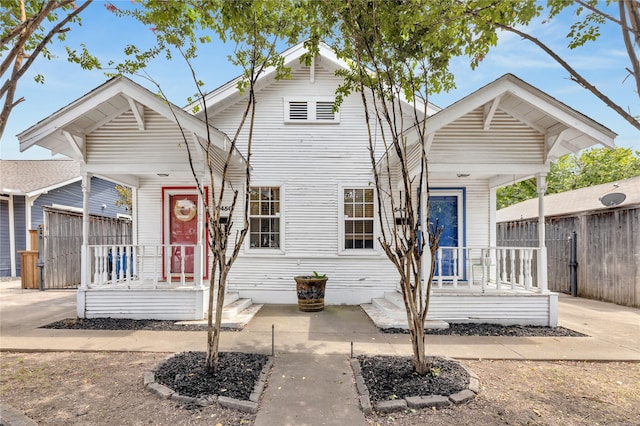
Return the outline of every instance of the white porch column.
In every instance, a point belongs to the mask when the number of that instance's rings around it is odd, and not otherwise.
[[[82,177],[83,208],[82,231],[81,267],[81,288],[87,288],[90,278],[89,265],[90,267],[88,246],[89,240],[89,199],[91,175],[84,173]]]
[[[198,237],[197,244],[195,248],[194,259],[194,283],[201,288],[204,288],[203,278],[205,274],[204,272],[208,265],[205,265],[206,261],[205,246],[206,237],[205,232],[206,232],[205,221],[205,201],[202,196],[202,195],[198,190],[197,221],[197,229]],[[202,178],[199,178],[200,183],[204,181]]]
[[[15,225],[14,208],[14,199],[13,194],[9,194],[8,201],[9,227],[10,258],[11,272],[12,277],[17,277],[16,252]]]
[[[78,290],[76,301],[77,299],[76,311],[78,318],[85,318],[86,304],[86,293],[91,276],[89,253],[88,247],[89,239],[89,199],[91,175],[83,172],[81,185],[83,197],[82,243],[81,250],[81,284]]]
[[[132,244],[136,247],[138,244],[138,202],[138,188],[134,185],[131,189],[131,201],[132,205],[130,214],[132,219]]]
[[[547,251],[545,239],[546,238],[545,231],[544,197],[546,190],[546,173],[541,173],[536,175],[538,198],[538,223],[539,253],[537,260],[538,286],[540,292],[548,292],[547,271]]]

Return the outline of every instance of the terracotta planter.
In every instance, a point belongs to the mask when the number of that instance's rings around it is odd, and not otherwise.
[[[316,312],[324,309],[324,297],[327,278],[320,278],[312,276],[296,276],[294,278],[296,282],[296,286],[299,310],[305,312]]]

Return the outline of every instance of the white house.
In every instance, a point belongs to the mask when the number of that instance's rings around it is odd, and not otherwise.
[[[283,53],[292,79],[276,80],[273,73],[264,75],[258,85],[256,121],[252,151],[252,188],[250,233],[229,277],[230,293],[258,303],[296,303],[293,276],[317,271],[328,275],[327,304],[371,304],[366,310],[389,307],[396,300],[397,274],[378,245],[371,171],[363,108],[358,95],[346,98],[335,115],[331,109],[339,79],[334,72],[343,65],[325,45],[310,67],[299,62],[303,49],[300,44]],[[134,245],[125,247],[85,246],[84,279],[78,294],[79,317],[111,317],[202,319],[207,298],[207,255],[202,201],[196,190],[178,120],[194,153],[194,168],[203,180],[208,180],[201,144],[211,132],[215,146],[211,153],[218,158],[227,151],[245,105],[234,80],[207,95],[209,126],[197,115],[166,105],[151,92],[123,77],[114,78],[19,135],[22,151],[35,144],[80,161],[85,194],[90,194],[89,177],[97,174],[133,187]],[[542,192],[550,159],[597,144],[612,146],[615,133],[510,74],[504,76],[443,110],[433,107],[427,111],[428,149],[432,208],[445,227],[429,318],[448,320],[555,325],[557,321],[557,295],[547,290],[544,273],[533,283],[530,268],[545,270],[545,248],[502,249],[495,246],[495,195],[497,187],[536,175]],[[232,168],[242,189],[246,138],[242,135]]]

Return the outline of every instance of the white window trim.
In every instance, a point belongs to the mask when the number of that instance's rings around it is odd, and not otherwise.
[[[285,213],[285,185],[280,183],[266,182],[252,182],[250,187],[278,187],[280,191],[280,217],[279,215],[280,223],[279,222],[280,230],[280,248],[251,248],[250,235],[251,230],[249,226],[244,243],[244,253],[253,256],[271,256],[276,255],[280,256],[286,253]],[[249,215],[249,222],[251,218],[251,215]]]
[[[379,256],[381,249],[378,240],[380,233],[378,215],[377,190],[367,182],[364,184],[340,184],[338,190],[338,255],[345,256],[362,256],[366,257],[371,256]],[[344,203],[344,189],[348,189],[371,189],[374,191],[374,195],[373,232],[373,249],[344,249],[345,230]]]
[[[334,114],[334,120],[316,120],[316,106],[318,102],[328,102],[335,103],[335,97],[329,96],[310,96],[308,97],[283,97],[283,112],[284,122],[288,124],[340,124],[340,115],[339,108]],[[307,120],[294,120],[289,118],[289,108],[290,102],[307,102]]]

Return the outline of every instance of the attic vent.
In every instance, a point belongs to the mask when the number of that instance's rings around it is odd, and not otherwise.
[[[320,101],[316,103],[316,120],[328,120],[333,121],[334,119],[333,107],[334,103],[330,102]]]
[[[307,101],[289,101],[289,120],[307,120],[308,116],[307,111]]]
[[[339,123],[339,112],[333,110],[334,106],[334,99],[331,97],[313,97],[309,98],[284,98],[284,121],[287,123],[295,123],[318,124],[324,123],[335,124]]]

